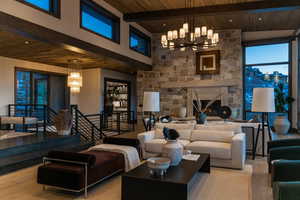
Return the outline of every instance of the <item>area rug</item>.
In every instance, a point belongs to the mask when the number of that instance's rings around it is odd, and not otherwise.
[[[6,131],[0,131],[0,140],[2,140],[14,138],[23,137],[31,135],[34,135],[35,133],[26,132],[22,132]]]
[[[252,200],[251,188],[252,166],[247,164],[243,170],[236,170],[216,168],[212,168],[210,174],[199,174],[194,177],[192,182],[193,185],[190,192],[189,196],[189,200]],[[107,182],[93,188],[89,192],[89,199],[94,200],[98,199],[113,200],[121,200],[121,177],[117,177],[112,179]],[[77,200],[82,199],[82,197],[75,199]]]

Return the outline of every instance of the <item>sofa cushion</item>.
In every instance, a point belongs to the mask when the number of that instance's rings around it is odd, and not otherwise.
[[[242,130],[241,125],[237,124],[227,124],[221,123],[223,124],[214,123],[210,123],[212,124],[204,125],[197,125],[196,124],[195,129],[200,130],[214,130],[229,131],[233,131],[234,133],[235,134],[242,133]]]
[[[191,141],[209,141],[222,142],[231,143],[232,141],[232,137],[234,136],[234,132],[232,131],[211,130],[209,130],[201,129],[199,130],[193,130],[191,136]]]
[[[168,142],[164,139],[153,139],[153,140],[146,142],[145,143],[145,149],[147,152],[156,153],[162,153],[163,146]],[[190,142],[189,140],[188,140],[178,140],[178,141],[183,147],[191,143]]]
[[[185,149],[190,150],[194,153],[209,153],[211,157],[212,158],[227,159],[231,159],[231,144],[227,143],[218,142],[202,141],[195,141],[197,142],[193,142],[185,146]]]
[[[163,139],[153,139],[153,140],[146,142],[145,143],[145,150],[148,152],[157,153],[161,153],[162,151],[162,147],[163,149],[164,143],[165,145],[167,141]]]
[[[180,129],[191,129],[191,130],[195,128],[195,124],[193,123],[158,123],[154,126],[157,128],[163,129],[165,127],[167,128],[179,130]]]

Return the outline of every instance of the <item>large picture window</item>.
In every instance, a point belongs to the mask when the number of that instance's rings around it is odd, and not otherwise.
[[[16,0],[18,1],[26,4],[32,7],[36,8],[40,10],[48,13],[56,17],[59,17],[60,15],[60,0]]]
[[[251,112],[252,98],[253,92],[253,88],[266,87],[270,87],[275,88],[280,86],[278,85],[283,85],[283,90],[286,96],[288,96],[290,92],[289,81],[290,75],[289,71],[290,61],[290,53],[289,51],[290,47],[290,43],[280,43],[278,44],[263,45],[249,46],[245,47],[245,55],[244,78],[244,102],[245,118],[248,120],[253,119],[256,114]],[[275,117],[279,113],[270,113],[270,121],[272,125]],[[288,113],[285,114],[288,115]]]
[[[118,43],[120,42],[120,19],[109,12],[103,8],[96,4],[91,1],[85,0],[81,0],[81,28],[82,28],[89,31],[106,38]]]
[[[130,27],[130,43],[129,45],[131,49],[140,53],[146,56],[151,56],[151,41],[150,37],[146,36],[145,34],[140,31],[136,29],[131,26]]]

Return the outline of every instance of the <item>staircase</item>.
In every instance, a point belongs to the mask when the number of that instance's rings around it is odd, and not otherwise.
[[[42,162],[42,157],[52,150],[60,150],[77,152],[88,148],[100,142],[105,135],[99,127],[98,127],[79,111],[77,106],[71,106],[70,110],[73,116],[72,129],[72,134],[69,136],[59,136],[54,125],[54,120],[58,113],[47,105],[21,105],[11,104],[9,107],[9,116],[15,116],[34,117],[38,118],[39,128],[39,133],[25,137],[15,138],[4,140],[0,140],[0,174],[4,174],[10,172]],[[28,131],[36,132],[35,127],[28,127]]]
[[[100,141],[106,136],[102,131],[100,125],[98,126],[87,118],[81,111],[80,112],[77,105],[72,105],[71,108],[71,112],[73,116],[73,125],[72,132],[75,133],[79,134],[82,140],[86,141],[90,141],[94,143],[96,143]]]

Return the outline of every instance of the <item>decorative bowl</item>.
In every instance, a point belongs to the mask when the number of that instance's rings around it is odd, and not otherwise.
[[[155,175],[162,176],[165,174],[170,165],[171,161],[169,158],[161,157],[153,157],[148,159],[147,160],[147,165],[150,170],[150,173],[155,176]]]

